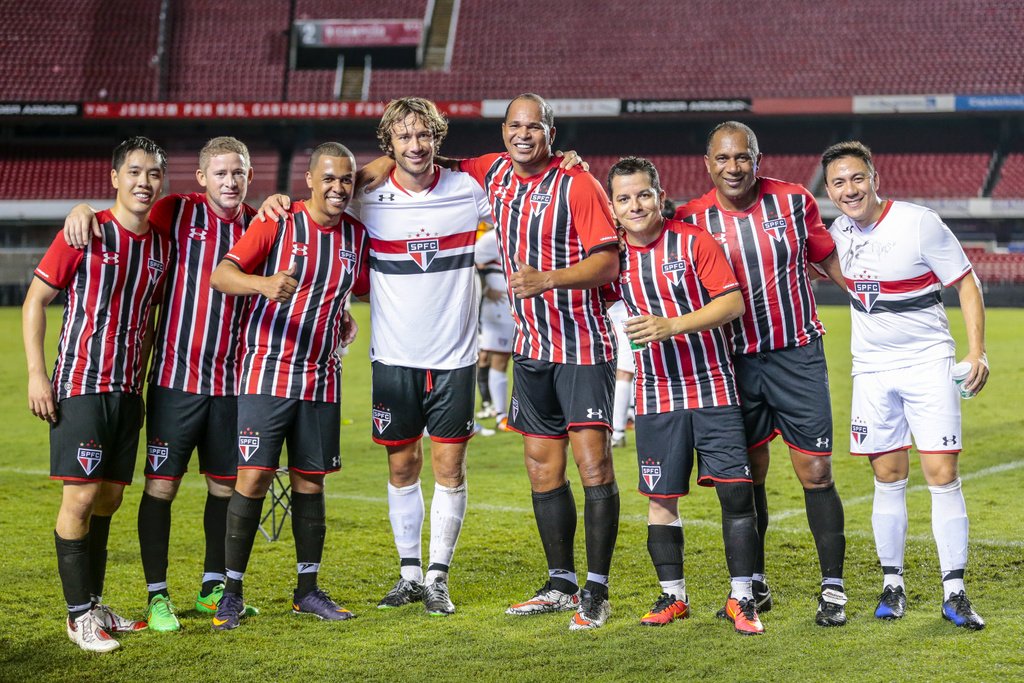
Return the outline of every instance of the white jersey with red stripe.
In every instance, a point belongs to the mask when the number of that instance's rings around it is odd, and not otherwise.
[[[218,396],[238,394],[242,326],[250,298],[227,296],[210,287],[209,280],[215,267],[240,238],[255,214],[251,207],[242,205],[235,221],[222,220],[214,211],[203,193],[172,195],[157,201],[149,218],[156,229],[169,233],[171,242],[171,268],[167,278],[154,347],[149,380],[156,385],[190,393]]]
[[[940,294],[943,287],[953,285],[971,272],[972,267],[957,239],[933,210],[904,201],[888,201],[879,220],[875,224],[862,229],[846,216],[838,217],[829,228],[838,250],[842,270],[851,298],[853,374],[895,369],[955,355],[955,347]]]
[[[522,262],[540,271],[566,269],[578,263],[598,249],[616,248],[617,238],[606,194],[594,177],[580,168],[559,169],[560,158],[553,158],[544,170],[532,177],[522,178],[516,174],[509,153],[500,153],[460,161],[460,170],[470,174],[486,189],[491,206],[505,275],[509,279]],[[615,345],[599,288],[586,289],[555,289],[527,299],[511,298],[516,326],[515,353],[530,358],[554,363],[591,365],[612,361],[615,355]]]
[[[666,318],[680,317],[704,307],[717,297],[741,288],[724,254],[709,234],[699,226],[669,219],[660,237],[645,247],[628,246],[622,255],[620,278],[613,288],[625,304],[628,317],[651,315]],[[636,362],[635,388],[637,415],[739,404],[729,344],[724,328],[719,328],[676,336],[645,346],[634,354]]]
[[[73,396],[111,392],[140,393],[142,385],[142,344],[151,313],[151,304],[160,292],[168,265],[169,244],[165,236],[151,228],[144,234],[131,233],[120,225],[110,210],[96,213],[102,236],[92,238],[81,251],[67,245],[62,233],[58,233],[34,272],[35,276],[51,287],[67,293],[52,382],[57,401]]]
[[[366,227],[370,238],[371,360],[402,367],[447,370],[468,366],[476,363],[479,285],[474,262],[474,248],[478,223],[490,220],[490,209],[484,192],[469,175],[436,168],[434,184],[420,193],[403,188],[392,173],[386,182],[369,194],[360,195],[350,209]]]

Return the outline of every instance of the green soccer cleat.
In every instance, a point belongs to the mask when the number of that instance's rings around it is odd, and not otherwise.
[[[224,583],[216,585],[209,594],[204,595],[200,592],[197,596],[195,604],[195,609],[199,612],[204,614],[215,615],[224,592]],[[245,603],[241,618],[255,616],[259,614],[258,608]]]
[[[173,605],[167,597],[163,595],[155,595],[149,603],[146,619],[149,629],[158,632],[172,632],[180,630],[180,623],[175,614]]]

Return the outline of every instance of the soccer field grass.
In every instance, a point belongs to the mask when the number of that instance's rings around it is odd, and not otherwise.
[[[343,411],[353,423],[342,427],[343,471],[327,479],[328,530],[321,585],[360,618],[339,624],[307,621],[289,613],[295,566],[290,525],[277,543],[258,536],[246,578],[246,597],[263,611],[234,632],[217,633],[191,608],[202,567],[202,509],[206,490],[193,465],[175,504],[169,582],[184,628],[179,634],[138,633],[121,637],[122,650],[102,657],[81,652],[65,636],[52,533],[61,485],[48,479],[47,427],[28,412],[18,309],[0,309],[0,411],[7,425],[0,456],[0,681],[41,680],[498,680],[653,680],[675,678],[740,681],[1024,680],[1024,631],[1016,602],[1024,563],[1024,508],[1017,499],[1024,487],[1024,343],[1024,310],[996,309],[988,311],[988,354],[993,375],[981,397],[964,403],[964,452],[960,466],[972,529],[967,591],[989,627],[978,633],[954,628],[940,617],[941,586],[930,522],[930,497],[914,458],[908,497],[910,523],[906,562],[908,615],[898,623],[880,623],[871,616],[881,587],[870,524],[872,479],[868,463],[847,455],[850,393],[847,310],[823,307],[835,419],[835,477],[846,510],[848,626],[826,630],[813,625],[819,572],[799,484],[778,446],[768,480],[770,515],[767,562],[776,607],[764,616],[766,636],[746,639],[714,617],[728,590],[716,496],[699,487],[679,505],[685,523],[687,584],[693,617],[660,629],[642,628],[637,622],[660,592],[646,549],[645,499],[636,492],[636,462],[632,447],[614,452],[623,502],[611,587],[612,618],[597,632],[568,632],[568,614],[515,618],[502,614],[508,603],[527,597],[547,578],[517,435],[503,433],[471,441],[468,467],[469,509],[450,579],[457,614],[449,618],[428,618],[419,605],[379,612],[374,605],[397,578],[397,562],[387,514],[385,456],[369,437],[368,307],[353,309],[364,330],[345,362]],[[112,524],[105,601],[125,615],[141,616],[146,596],[134,523],[143,482],[140,456],[135,480]],[[50,308],[47,356],[52,363],[60,310]],[[949,311],[961,356],[966,348],[959,309]],[[577,540],[578,570],[586,571],[581,518]],[[574,471],[570,476],[582,516],[582,488]],[[428,466],[422,479],[428,504],[433,488]]]

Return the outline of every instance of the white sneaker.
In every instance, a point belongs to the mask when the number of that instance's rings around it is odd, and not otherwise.
[[[565,593],[551,587],[549,581],[529,600],[512,605],[506,610],[506,614],[513,615],[527,615],[540,614],[564,611],[575,611],[580,604],[580,593]]]
[[[93,612],[89,611],[73,620],[69,616],[66,623],[67,633],[71,641],[84,650],[94,652],[109,652],[120,647],[119,643],[109,635],[93,616]]]
[[[476,417],[479,419],[484,419],[496,417],[497,413],[493,407],[491,403],[485,402],[481,405],[481,410],[476,413]]]
[[[604,625],[611,613],[611,607],[607,598],[594,595],[589,591],[584,590],[578,609],[571,619],[569,625],[569,630],[586,630],[599,628]]]
[[[110,633],[116,633],[131,632],[145,630],[148,626],[145,621],[137,621],[124,618],[116,614],[109,606],[102,604],[96,604],[90,612],[99,625],[105,630]]]

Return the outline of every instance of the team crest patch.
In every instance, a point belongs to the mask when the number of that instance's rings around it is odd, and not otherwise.
[[[239,432],[238,445],[240,453],[244,461],[248,462],[250,459],[260,447],[260,439],[259,434],[248,428]]]
[[[159,439],[155,439],[153,442],[147,445],[147,457],[150,467],[154,472],[158,470],[163,463],[167,460],[169,450],[167,444],[163,443]]]
[[[641,462],[640,471],[641,477],[648,490],[653,491],[662,474],[661,463],[649,458]]]
[[[100,463],[102,459],[102,447],[93,440],[88,441],[80,444],[77,455],[77,459],[84,471],[86,475],[91,475]]]
[[[862,303],[866,311],[869,312],[880,295],[880,283],[876,281],[864,280],[858,280],[854,282],[854,294],[858,300]]]
[[[378,434],[382,434],[390,424],[392,421],[392,413],[382,405],[372,409],[372,420],[375,428]]]
[[[164,264],[160,260],[151,258],[148,261],[148,268],[155,273],[162,273],[164,270]]]
[[[339,259],[342,263],[346,271],[347,272],[351,273],[353,269],[356,260],[356,256],[355,252],[341,248],[339,251]]]
[[[531,213],[538,213],[544,210],[551,202],[552,196],[549,194],[539,192],[535,192],[530,194],[530,207]]]
[[[686,261],[680,260],[678,261],[666,262],[662,264],[662,271],[664,276],[673,284],[678,285],[681,281],[683,276],[686,272],[687,266]]]
[[[511,400],[511,415],[514,422],[517,418],[519,413],[520,408],[518,399],[514,396]]]
[[[435,237],[433,238],[421,238],[411,239],[407,241],[407,252],[410,256],[420,267],[425,272],[439,251],[439,240]]]
[[[770,220],[762,223],[762,230],[776,241],[780,240],[786,227],[786,221],[783,217],[776,219]]]
[[[868,428],[866,423],[860,418],[854,418],[851,424],[851,437],[853,442],[859,445],[863,444],[866,441],[868,433]]]

